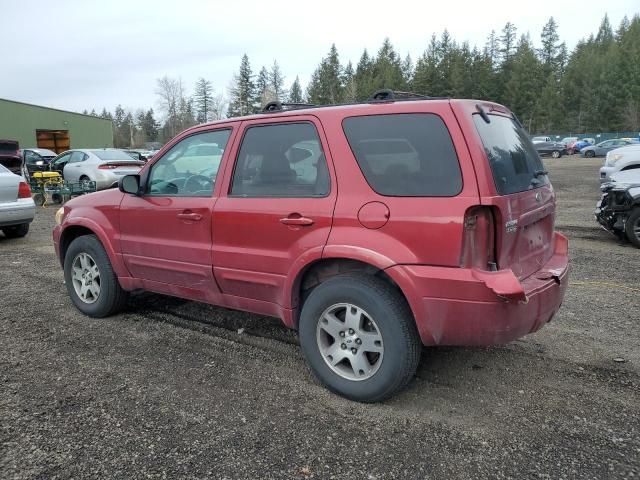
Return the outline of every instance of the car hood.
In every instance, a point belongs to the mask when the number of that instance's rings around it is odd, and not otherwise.
[[[633,186],[640,185],[640,169],[633,169],[615,173],[610,176],[610,182],[618,186],[626,185]]]

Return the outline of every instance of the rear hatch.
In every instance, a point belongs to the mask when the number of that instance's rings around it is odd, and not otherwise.
[[[17,141],[9,140],[0,140],[0,164],[4,166],[12,172],[18,175],[23,175],[23,159],[19,152],[19,145]]]
[[[0,166],[0,204],[10,202],[14,202],[18,199],[19,184],[22,179],[10,174],[7,170]]]
[[[510,268],[519,279],[524,279],[540,269],[553,256],[555,209],[555,194],[541,160],[526,132],[515,118],[505,110],[492,109],[488,112],[481,107],[479,112],[472,115],[473,123],[482,143],[485,155],[480,160],[485,165],[476,165],[477,168],[489,168],[487,180],[493,179],[495,189],[480,187],[482,203],[491,206],[495,219],[495,256],[498,269]]]

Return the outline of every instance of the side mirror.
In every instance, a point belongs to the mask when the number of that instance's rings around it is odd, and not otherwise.
[[[126,175],[120,179],[118,185],[120,192],[132,194],[138,196],[140,195],[140,175]]]

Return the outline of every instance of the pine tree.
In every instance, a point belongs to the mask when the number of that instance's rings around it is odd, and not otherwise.
[[[340,102],[343,96],[343,87],[341,81],[341,73],[342,71],[336,46],[333,44],[330,49],[328,56],[323,58],[320,64],[312,75],[311,80],[307,89],[307,95],[308,99],[311,103],[320,105],[336,103]]]
[[[298,76],[296,78],[291,86],[289,93],[288,101],[292,103],[303,103],[304,100],[300,83]]]
[[[230,88],[230,98],[228,112],[228,116],[231,117],[246,115],[253,111],[253,102],[255,97],[253,77],[248,56],[245,53],[242,58],[240,68],[238,73],[234,78],[232,86]]]
[[[210,121],[213,115],[213,88],[211,82],[201,77],[196,83],[193,98],[195,105],[195,115],[198,123],[204,123]]]
[[[142,121],[141,128],[144,132],[147,141],[152,142],[157,141],[158,137],[159,127],[160,127],[158,123],[154,117],[154,112],[152,108],[151,108],[145,112],[144,116],[144,120]]]
[[[269,71],[263,66],[258,75],[255,85],[253,105],[254,112],[260,112],[267,103],[275,100],[275,92],[272,90]]]
[[[82,112],[83,115],[87,115],[89,114],[87,109],[84,109]]]
[[[355,85],[355,100],[359,101],[364,100],[370,96],[373,91],[372,83],[373,67],[372,61],[366,49],[365,49],[362,54],[356,68],[354,79]]]
[[[95,110],[96,109],[92,109],[90,113],[90,115],[96,117],[98,116]]]
[[[100,117],[106,119],[113,120],[111,113],[106,110],[106,107],[103,107],[103,109],[100,115]]]
[[[368,94],[371,95],[375,90],[384,89],[398,90],[402,91],[407,89],[407,84],[404,78],[400,59],[389,39],[385,38],[381,47],[372,66],[372,75],[370,85],[372,91]]]
[[[273,65],[269,73],[269,85],[274,96],[275,100],[281,101],[285,99],[287,95],[284,89],[285,78],[277,62],[275,59]]]
[[[519,117],[523,124],[530,132],[534,131],[538,127],[535,123],[535,111],[540,89],[540,63],[529,38],[527,34],[521,37],[516,50],[510,58],[512,72],[510,77],[505,86],[505,94],[506,104]]]
[[[414,67],[413,62],[410,55],[407,54],[401,65],[401,70],[404,82],[410,91],[411,89],[411,85],[413,77],[414,71]]]
[[[357,88],[355,76],[355,72],[351,61],[349,61],[343,72],[342,77],[343,93],[343,97],[342,101],[347,102],[345,103],[355,102],[357,98]]]
[[[509,61],[511,57],[514,53],[516,49],[517,28],[511,22],[507,22],[502,30],[502,34],[499,40],[500,46],[499,50],[501,62],[504,63]]]

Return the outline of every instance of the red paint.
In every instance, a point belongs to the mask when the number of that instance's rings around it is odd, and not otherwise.
[[[540,328],[559,309],[567,284],[568,260],[566,238],[554,232],[555,195],[550,185],[511,195],[498,195],[482,144],[471,117],[478,102],[462,100],[434,100],[345,106],[258,115],[197,126],[178,136],[149,161],[141,171],[143,182],[150,167],[178,142],[190,134],[222,128],[232,128],[211,197],[139,197],[112,190],[77,198],[67,203],[64,223],[54,229],[54,244],[60,257],[65,235],[73,233],[72,227],[83,226],[94,232],[106,248],[122,287],[128,290],[143,289],[278,317],[288,326],[295,327],[299,303],[298,292],[301,276],[308,266],[324,259],[353,259],[385,271],[401,289],[411,308],[424,344],[485,345],[510,341]],[[349,116],[387,113],[432,113],[440,116],[448,127],[459,161],[464,186],[459,194],[451,198],[381,196],[371,189],[359,168],[342,129],[342,121]],[[318,132],[330,174],[331,192],[323,198],[250,198],[229,196],[234,164],[245,129],[250,126],[296,121],[313,122]],[[505,108],[481,101],[490,113],[510,115]],[[505,233],[505,223],[518,220],[516,232]],[[490,271],[486,262],[495,261],[498,271]]]

